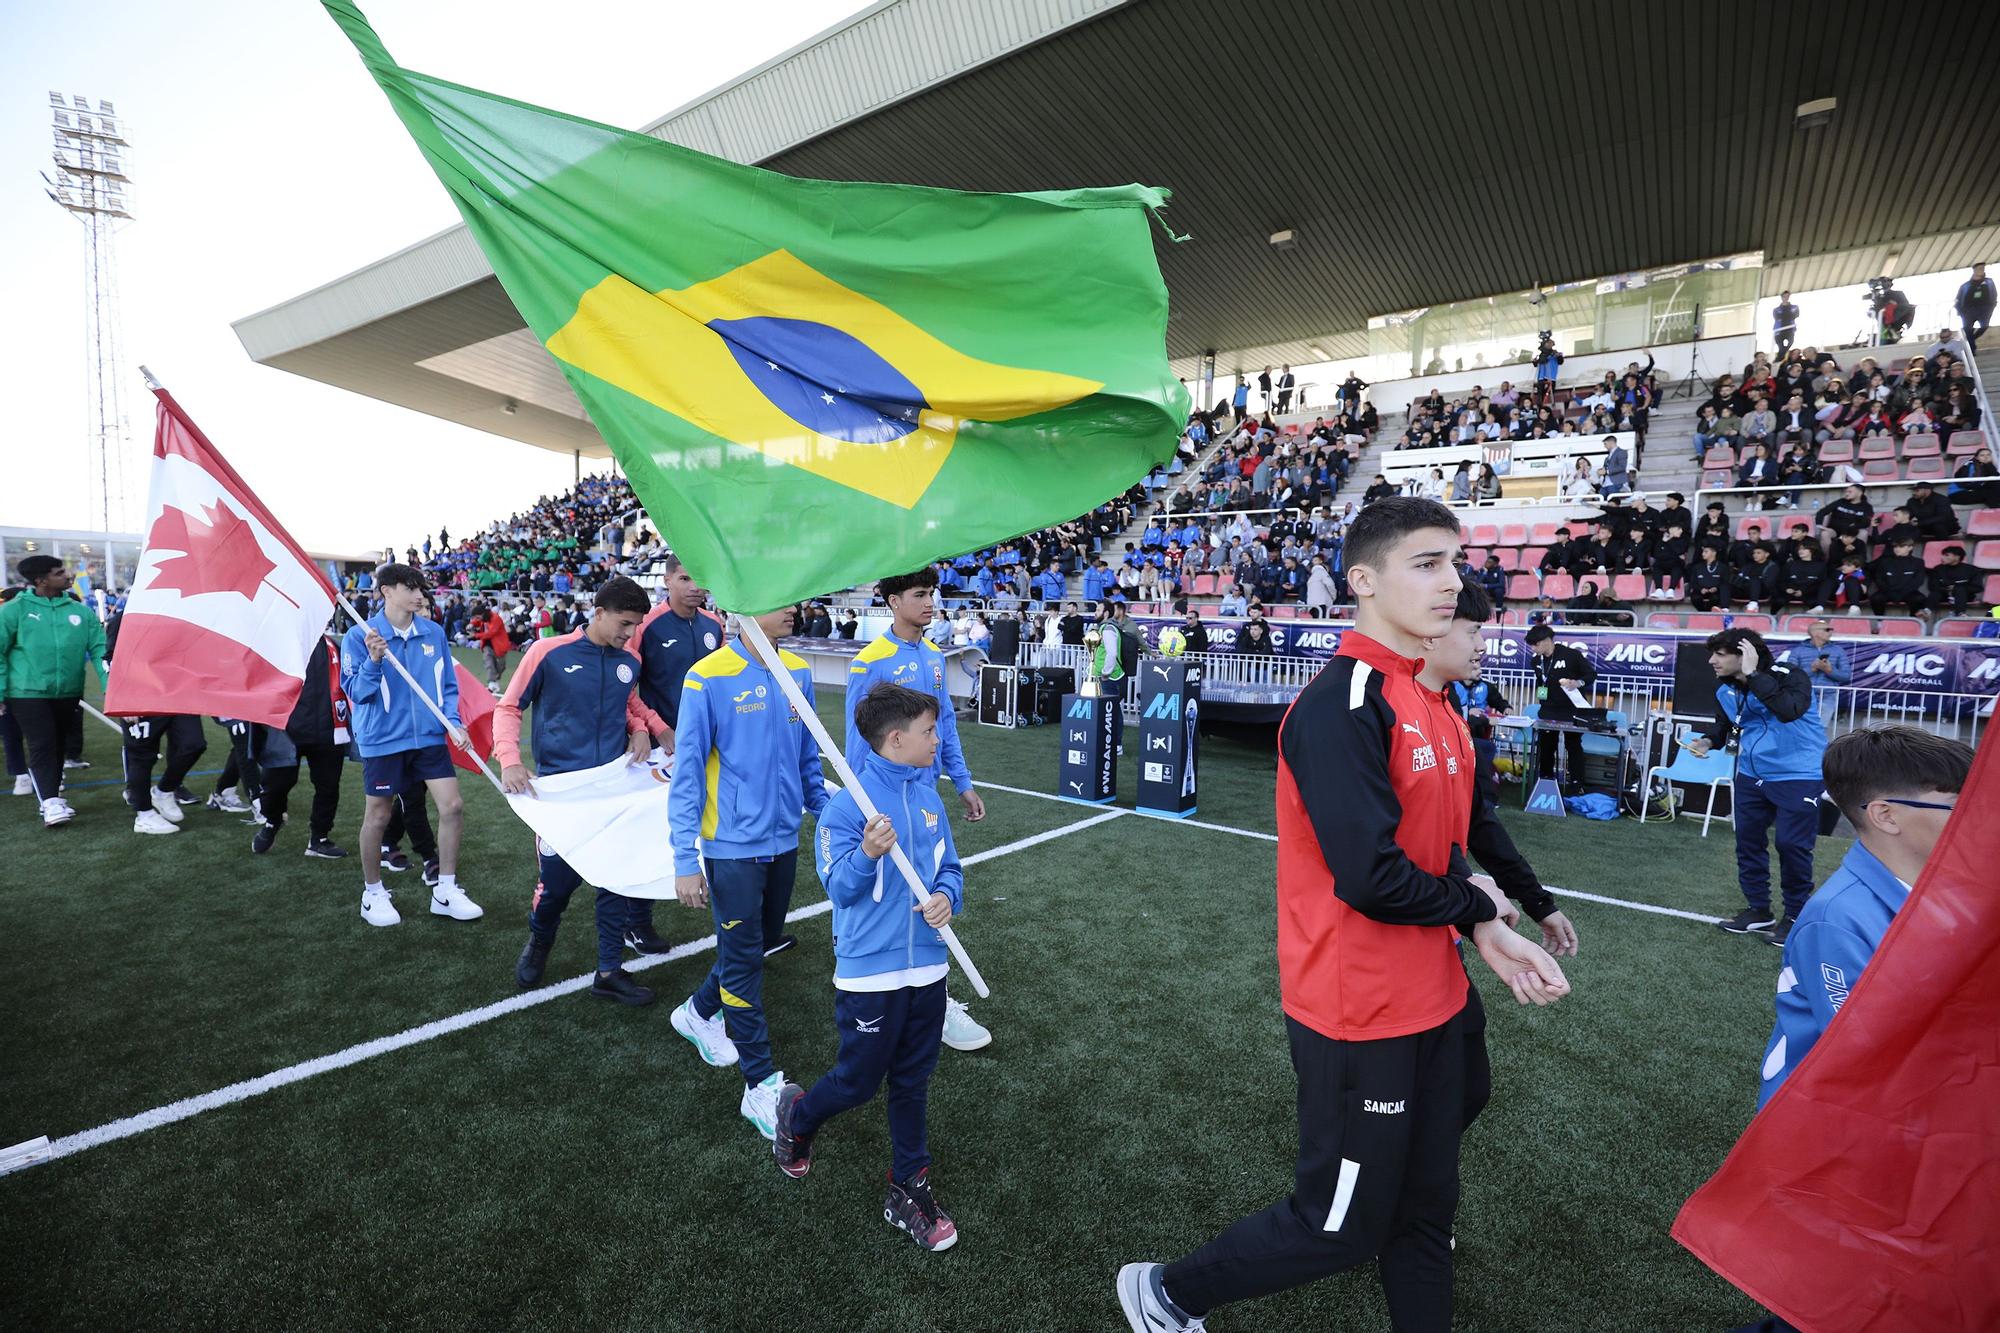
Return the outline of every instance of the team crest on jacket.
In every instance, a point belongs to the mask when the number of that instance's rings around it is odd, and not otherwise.
[[[717,646],[717,640],[714,632],[706,632],[703,637],[703,642],[705,647],[710,650],[714,650]]]
[[[933,665],[933,675],[934,679],[933,684],[935,689],[943,689],[943,673],[941,665]]]
[[[630,684],[633,679],[633,671],[630,665],[622,663],[616,667],[617,677],[621,684]]]

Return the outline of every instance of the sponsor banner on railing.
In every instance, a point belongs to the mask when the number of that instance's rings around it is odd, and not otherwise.
[[[1852,687],[1863,689],[1901,690],[1941,694],[2000,694],[2000,641],[1881,638],[1844,639],[1836,634],[1835,641],[1847,650],[1852,664]],[[1624,630],[1557,627],[1559,641],[1581,647],[1601,675],[1672,682],[1679,644],[1705,641],[1708,631]],[[1273,656],[1322,660],[1332,656],[1349,625],[1336,621],[1268,620]],[[1487,661],[1502,668],[1527,669],[1531,663],[1523,626],[1489,626],[1485,632]],[[1204,620],[1211,653],[1232,653],[1245,620]],[[1134,617],[1150,645],[1161,628],[1184,623],[1171,617]],[[1769,636],[1780,653],[1803,636]]]

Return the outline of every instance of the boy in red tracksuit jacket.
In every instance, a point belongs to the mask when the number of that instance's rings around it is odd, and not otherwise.
[[[1213,1308],[1303,1285],[1373,1259],[1398,1333],[1449,1333],[1452,1313],[1452,1224],[1458,1193],[1458,1148],[1466,1111],[1467,977],[1455,943],[1464,932],[1521,1003],[1549,1004],[1569,988],[1549,955],[1497,918],[1514,915],[1497,889],[1474,883],[1462,847],[1472,816],[1474,769],[1465,731],[1442,697],[1418,681],[1425,641],[1449,631],[1459,603],[1459,519],[1437,501],[1393,496],[1362,509],[1343,546],[1350,588],[1357,600],[1356,627],[1288,710],[1279,734],[1277,898],[1280,990],[1296,1075],[1300,1143],[1294,1193],[1172,1264],[1132,1263],[1118,1273],[1117,1292],[1133,1333],[1197,1330]]]

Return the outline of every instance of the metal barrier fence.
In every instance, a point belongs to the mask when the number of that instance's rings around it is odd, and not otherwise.
[[[1913,725],[1976,747],[1995,711],[1997,696],[1844,686],[1818,688],[1814,695],[1829,739],[1857,728],[1898,724]],[[1247,694],[1287,701],[1313,679],[1324,664],[1324,659],[1206,653],[1185,655],[1182,660],[1202,667],[1204,686],[1216,695]],[[1672,713],[1673,682],[1664,678],[1599,675],[1590,692],[1593,704],[1623,714],[1629,726],[1640,727],[1653,715]],[[1519,712],[1535,701],[1536,684],[1532,670],[1489,666],[1484,674]],[[1086,669],[1090,650],[1086,647],[1026,645],[1023,651],[1023,665]],[[1139,709],[1137,678],[1127,677],[1124,705],[1131,715]]]

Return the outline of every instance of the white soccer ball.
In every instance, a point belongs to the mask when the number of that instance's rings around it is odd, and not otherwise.
[[[1186,651],[1187,641],[1184,631],[1177,627],[1170,626],[1161,630],[1157,637],[1157,649],[1162,655],[1173,657],[1181,656]]]

